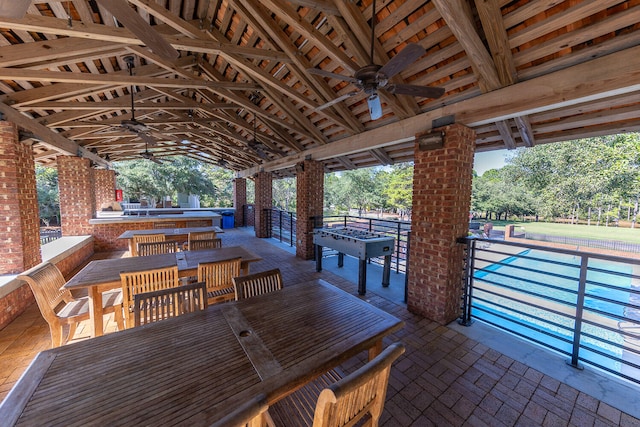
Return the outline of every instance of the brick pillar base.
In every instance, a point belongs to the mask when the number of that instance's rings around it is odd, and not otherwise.
[[[94,228],[88,223],[96,211],[94,191],[94,174],[91,168],[89,159],[67,156],[61,156],[57,157],[58,171],[62,234],[66,236],[91,235]]]
[[[0,226],[0,244],[2,256],[0,258],[0,274],[15,274],[20,273],[36,265],[41,262],[39,227],[40,220],[36,186],[35,165],[33,153],[30,145],[20,143],[18,137],[17,126],[10,122],[0,121],[0,198],[3,222]]]
[[[324,176],[324,167],[322,163],[315,161],[306,160],[299,164],[297,176],[297,193],[296,255],[303,259],[314,259],[313,231],[314,225],[313,217],[322,216],[323,212]]]
[[[256,174],[255,181],[255,223],[254,227],[256,237],[261,238],[270,237],[269,222],[269,213],[265,213],[264,209],[272,209],[272,174],[268,172],[260,172]]]
[[[103,206],[101,205],[110,204],[115,201],[115,171],[104,169],[97,169],[93,171],[95,182],[95,202],[96,210],[100,210]]]
[[[422,152],[416,143],[413,186],[412,231],[411,251],[408,278],[408,310],[445,325],[459,317],[463,267],[463,245],[456,243],[456,239],[467,235],[472,182],[472,172],[475,141],[475,131],[458,124],[439,129],[445,133],[443,148]]]
[[[235,178],[233,181],[233,196],[234,198],[233,205],[235,209],[234,223],[236,227],[243,226],[245,222],[244,219],[244,207],[247,203],[246,179],[242,178]]]

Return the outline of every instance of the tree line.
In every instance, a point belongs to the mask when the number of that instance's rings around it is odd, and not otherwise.
[[[485,172],[482,176],[473,176],[472,209],[489,219],[510,219],[530,216],[547,220],[595,225],[616,225],[622,221],[634,227],[637,221],[640,193],[640,134],[630,133],[549,144],[515,150],[502,168]]]

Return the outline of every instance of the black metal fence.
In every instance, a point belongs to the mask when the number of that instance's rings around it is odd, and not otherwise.
[[[40,228],[40,244],[43,245],[58,239],[62,237],[61,228]]]
[[[460,323],[468,325],[477,319],[570,357],[568,363],[575,367],[584,363],[640,384],[640,260],[516,243],[482,239],[463,239],[467,252]]]
[[[596,248],[624,252],[629,252],[640,253],[640,244],[618,241],[611,241],[586,239],[580,238],[561,236],[548,235],[544,234],[526,232],[524,235],[524,239],[550,242],[575,246],[578,248]]]
[[[296,224],[297,218],[295,212],[285,211],[278,209],[267,209],[270,213],[267,217],[268,224],[267,225],[270,232],[270,237],[278,239],[280,242],[287,243],[291,246],[295,246],[296,236]]]

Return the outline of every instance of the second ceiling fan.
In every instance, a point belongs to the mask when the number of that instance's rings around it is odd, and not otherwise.
[[[392,94],[408,95],[435,99],[441,97],[445,92],[444,88],[403,84],[388,84],[389,80],[402,71],[427,52],[423,47],[414,43],[409,43],[401,52],[396,55],[384,65],[374,64],[375,23],[376,19],[376,1],[374,0],[372,7],[371,30],[370,63],[356,71],[353,77],[346,76],[315,68],[306,69],[309,73],[325,77],[333,78],[349,82],[355,85],[358,90],[343,95],[318,107],[317,110],[321,110],[361,93],[366,94],[371,120],[382,118],[382,108],[378,92],[380,88]]]

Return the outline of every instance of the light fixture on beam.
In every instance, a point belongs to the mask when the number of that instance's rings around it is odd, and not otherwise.
[[[444,132],[432,132],[428,133],[416,135],[416,141],[418,145],[420,151],[425,151],[439,149],[443,147],[444,139]]]

